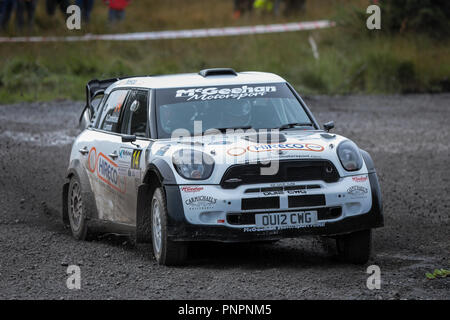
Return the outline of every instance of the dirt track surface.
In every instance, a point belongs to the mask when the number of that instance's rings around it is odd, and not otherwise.
[[[287,239],[271,245],[201,245],[192,250],[188,266],[172,268],[157,265],[151,253],[151,245],[136,245],[126,237],[108,236],[89,242],[76,241],[60,221],[61,203],[61,189],[82,102],[60,102],[7,105],[0,107],[0,299],[176,299],[241,299],[450,299],[450,277],[428,281],[424,274],[438,268],[450,268],[450,148],[450,94],[440,95],[319,97],[305,99],[319,121],[335,120],[336,132],[347,136],[371,153],[377,168],[383,193],[386,227],[374,231],[374,256],[366,266],[357,266],[340,263],[334,257],[333,248],[315,238]],[[72,263],[81,267],[82,290],[69,290],[66,286],[66,269]],[[381,269],[381,290],[371,290],[366,288],[366,267],[376,263]]]

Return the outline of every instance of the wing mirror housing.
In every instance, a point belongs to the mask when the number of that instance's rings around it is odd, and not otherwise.
[[[324,129],[328,132],[335,127],[334,121],[330,121],[324,124],[323,125]]]
[[[137,138],[136,139],[136,135],[122,135],[122,142],[125,143],[130,143],[135,142]]]
[[[130,111],[133,112],[133,113],[138,111],[139,109],[140,104],[138,100],[134,100],[130,107]]]

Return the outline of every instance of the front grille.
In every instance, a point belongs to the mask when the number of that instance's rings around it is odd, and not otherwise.
[[[285,191],[291,194],[300,193],[306,193],[306,190],[319,189],[322,187],[319,185],[294,185],[296,186],[275,187],[254,188],[250,188],[245,190],[244,193],[260,193],[277,192],[284,193],[281,191]]]
[[[252,163],[253,164],[241,164],[232,166],[228,168],[221,180],[221,186],[226,189],[230,189],[235,188],[240,185],[250,184],[269,183],[293,181],[302,181],[321,180],[329,183],[338,181],[339,177],[339,173],[333,163],[327,160],[284,160],[279,162],[279,168],[276,174],[272,175],[261,175],[261,168],[267,168],[271,166],[271,164]]]
[[[243,213],[227,213],[227,222],[232,225],[255,225],[255,214],[273,213],[277,212],[245,212]],[[323,208],[311,209],[317,211],[317,217],[318,221],[323,220],[335,219],[341,216],[342,212],[342,207],[330,207],[328,208]],[[283,213],[288,212],[299,212],[297,211],[292,210],[288,211],[282,211]],[[308,211],[309,209],[303,209],[300,211]]]
[[[265,209],[278,209],[280,206],[280,198],[278,197],[269,197],[265,198],[248,198],[242,199],[242,203],[241,204],[242,210],[246,210]]]
[[[289,208],[302,207],[306,207],[311,206],[309,207],[318,206],[325,206],[326,204],[325,195],[321,194],[316,194],[318,195],[311,195],[289,196],[288,199],[288,204]]]

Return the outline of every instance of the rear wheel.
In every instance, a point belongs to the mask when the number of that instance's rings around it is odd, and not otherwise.
[[[163,189],[158,187],[155,191],[152,199],[151,208],[152,235],[153,253],[158,263],[162,265],[179,265],[185,262],[187,255],[187,244],[182,242],[176,242],[168,240],[167,222],[168,224],[168,214],[166,202]]]
[[[86,217],[87,210],[86,208],[86,204],[83,200],[81,184],[77,176],[73,176],[70,181],[68,193],[68,213],[71,230],[74,237],[79,240],[86,240],[88,236],[88,225]]]
[[[343,261],[355,264],[365,264],[369,259],[371,254],[372,244],[372,234],[371,229],[348,234],[340,236],[336,239],[337,243],[337,247],[339,256]]]

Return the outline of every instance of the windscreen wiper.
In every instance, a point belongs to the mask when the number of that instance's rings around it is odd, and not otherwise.
[[[314,125],[311,123],[287,123],[282,125],[277,129],[281,130],[279,131],[292,128],[297,127],[304,126],[308,126],[310,127]]]
[[[216,128],[216,130],[218,130],[222,132],[226,132],[226,130],[237,130],[241,129],[245,130],[248,129],[252,129],[252,126],[241,126],[239,127],[232,127],[220,128]]]

